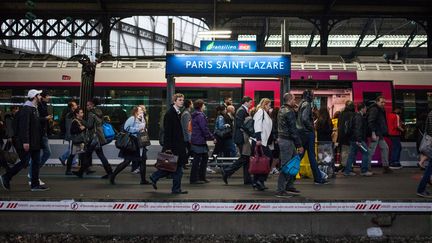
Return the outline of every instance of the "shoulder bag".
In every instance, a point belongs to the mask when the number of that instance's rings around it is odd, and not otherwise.
[[[175,155],[171,153],[161,152],[159,152],[157,156],[157,161],[156,159],[155,167],[159,170],[170,172],[175,172],[177,169],[178,156]]]
[[[270,171],[270,158],[264,155],[262,147],[257,145],[255,148],[254,152],[254,156],[250,157],[249,166],[249,173],[252,174],[268,174]]]

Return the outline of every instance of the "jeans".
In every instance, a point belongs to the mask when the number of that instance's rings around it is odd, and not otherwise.
[[[63,154],[59,157],[62,161],[66,161],[68,159],[71,152],[71,141],[68,141],[68,145],[66,149]],[[77,163],[76,158],[75,156],[74,156],[72,164],[76,164]]]
[[[379,137],[377,141],[371,141],[371,143],[369,145],[369,163],[371,163],[372,157],[374,155],[377,145],[379,145],[381,150],[381,156],[382,164],[384,167],[388,167],[389,165],[388,155],[389,153],[389,148],[383,137]]]
[[[392,143],[392,147],[390,160],[390,164],[400,164],[400,157],[402,148],[401,145],[401,138],[398,136],[390,137]]]
[[[40,165],[39,167],[40,155],[40,150],[33,150],[27,151],[27,152],[21,149],[17,149],[17,152],[19,156],[20,160],[20,161],[13,166],[13,167],[8,170],[4,176],[5,179],[9,181],[18,173],[29,165],[30,159],[33,161],[33,166],[31,166],[31,174],[34,176],[31,176],[31,186],[32,188],[38,186],[39,186],[39,171]]]
[[[425,170],[422,178],[417,188],[417,193],[422,193],[426,191],[426,188],[432,174],[432,160],[430,159],[429,158],[428,165]]]
[[[345,171],[344,169],[344,174],[347,175],[351,172],[352,172],[352,167],[355,162],[357,153],[359,149],[362,154],[361,173],[365,173],[368,171],[369,163],[369,155],[368,151],[365,151],[358,146],[356,142],[352,141],[350,143],[350,150],[347,161]],[[367,148],[366,142],[362,141],[361,144],[364,148]]]
[[[190,177],[190,182],[192,183],[198,181],[205,181],[206,179],[206,172],[208,160],[208,154],[206,153],[193,153],[193,158]]]
[[[49,143],[48,137],[47,136],[43,136],[42,139],[41,150],[42,148],[42,153],[39,164],[39,168],[43,167],[47,160],[50,158],[51,154],[51,149]],[[30,167],[29,173],[30,179],[32,176],[32,165],[33,167],[32,158],[29,163]]]
[[[179,161],[176,172],[170,172],[159,170],[156,171],[150,176],[152,180],[156,182],[161,178],[166,177],[170,175],[172,175],[173,180],[172,191],[173,193],[180,192],[181,192],[181,181],[183,174],[183,167],[184,161],[188,159],[187,158],[186,156],[181,156],[180,158],[179,156]]]
[[[282,167],[294,157],[297,153],[294,143],[292,140],[285,139],[279,138],[278,141],[279,146],[280,150],[280,155],[281,167]],[[288,174],[281,173],[279,173],[277,188],[277,192],[282,192],[286,190],[286,189],[293,188],[293,185],[295,180],[295,176],[292,176]]]
[[[310,162],[311,169],[314,177],[314,181],[318,183],[321,183],[325,181],[321,178],[321,173],[318,167],[317,160],[316,162],[315,145],[315,133],[313,132],[307,132],[304,137],[307,138],[303,142],[303,147],[306,153],[307,150],[309,160]],[[303,154],[302,158],[305,155]]]

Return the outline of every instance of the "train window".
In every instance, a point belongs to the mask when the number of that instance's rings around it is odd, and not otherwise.
[[[273,107],[274,105],[274,91],[255,91],[254,94],[254,102],[255,106],[257,106],[261,100],[261,99],[266,98],[270,99],[272,103],[271,104]]]
[[[412,139],[415,137],[417,117],[416,100],[416,94],[413,92],[404,92],[402,95],[403,101],[403,105],[402,107],[404,108],[403,115],[403,121],[405,125],[405,136],[403,136],[407,139]]]
[[[367,105],[365,106],[369,106],[373,103],[377,97],[382,95],[382,93],[380,92],[363,92],[363,103]]]

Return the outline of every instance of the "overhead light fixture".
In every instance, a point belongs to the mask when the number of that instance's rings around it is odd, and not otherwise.
[[[198,37],[203,38],[230,38],[231,36],[232,31],[230,30],[214,30],[212,31],[202,31],[198,32]]]

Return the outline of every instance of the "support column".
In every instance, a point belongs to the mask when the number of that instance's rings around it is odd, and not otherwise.
[[[323,55],[328,55],[328,40],[330,28],[329,25],[329,19],[324,17],[320,19],[320,50],[321,50],[320,54]]]
[[[428,58],[432,58],[432,18],[428,18],[426,22],[426,28],[425,28],[427,35],[427,56]]]
[[[168,108],[168,110],[172,102],[172,98],[175,92],[175,80],[174,76],[170,75],[166,76],[167,82],[167,95],[166,104]],[[168,18],[168,34],[167,51],[174,51],[174,43],[175,39],[174,36],[175,26],[172,18]]]
[[[94,88],[95,74],[96,64],[90,61],[89,57],[85,55],[79,60],[79,61],[82,66],[81,80],[80,91],[80,97],[79,106],[84,109],[85,114],[87,114],[86,111],[86,103],[93,98],[94,92]]]
[[[281,25],[281,52],[284,53],[285,53],[290,51],[289,38],[287,26],[286,21],[284,19]],[[281,85],[280,100],[280,104],[283,105],[284,103],[283,97],[285,93],[290,91],[290,77],[288,76],[283,76],[285,77],[281,77]]]
[[[102,24],[101,41],[102,50],[103,54],[109,54],[111,53],[110,48],[110,40],[111,26],[110,17],[108,16],[103,16],[101,22]],[[119,53],[118,54],[119,56]]]

